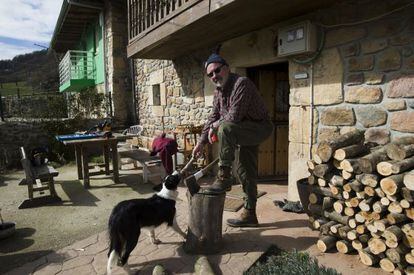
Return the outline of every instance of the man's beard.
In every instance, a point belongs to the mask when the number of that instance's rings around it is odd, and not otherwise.
[[[224,86],[226,83],[228,79],[228,75],[226,78],[221,77],[216,80],[218,81],[214,82],[213,82],[215,86],[220,88],[224,87]]]

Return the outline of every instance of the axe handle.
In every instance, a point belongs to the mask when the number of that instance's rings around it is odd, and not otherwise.
[[[207,165],[207,166],[200,170],[200,171],[203,175],[208,171],[216,164],[218,163],[219,159],[220,158],[216,158],[216,159]]]

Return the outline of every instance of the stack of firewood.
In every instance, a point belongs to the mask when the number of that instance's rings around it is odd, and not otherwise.
[[[383,146],[376,146],[364,142],[364,133],[360,131],[353,131],[342,135],[335,139],[319,143],[314,151],[313,160],[308,161],[310,190],[308,210],[312,227],[320,231],[320,238],[317,243],[317,247],[323,252],[335,248],[342,253],[358,252],[361,262],[370,266],[379,264],[382,269],[397,274],[414,274],[414,137],[403,137]]]

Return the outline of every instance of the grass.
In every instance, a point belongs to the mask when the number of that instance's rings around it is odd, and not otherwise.
[[[18,95],[17,94],[19,89],[20,96],[21,95],[31,95],[33,92],[33,90],[31,86],[27,85],[28,84],[24,81],[20,81],[19,83],[18,81],[16,86],[16,82],[12,82],[2,83],[0,85],[0,91],[2,96]]]
[[[258,274],[265,275],[295,275],[299,274],[314,275],[336,275],[340,274],[336,270],[319,265],[317,260],[309,256],[309,254],[305,252],[292,251],[290,252],[284,251],[273,245],[259,258],[257,262],[244,272],[244,275],[254,275]]]

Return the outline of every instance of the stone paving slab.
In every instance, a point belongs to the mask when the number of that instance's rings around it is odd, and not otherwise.
[[[253,264],[269,246],[273,244],[285,250],[306,250],[313,256],[317,257],[320,263],[326,266],[333,267],[343,274],[369,274],[373,272],[377,274],[387,274],[380,269],[367,267],[358,262],[358,255],[345,255],[338,253],[322,253],[317,250],[315,244],[319,233],[311,230],[307,227],[307,216],[303,214],[297,214],[284,212],[273,204],[273,200],[280,200],[286,197],[287,186],[273,185],[261,185],[261,189],[268,193],[258,200],[258,218],[261,224],[258,228],[230,228],[225,223],[226,218],[238,217],[238,213],[224,212],[223,231],[223,248],[220,253],[207,256],[216,274],[241,274]],[[88,274],[105,274],[106,270],[108,243],[107,235],[105,231],[89,237],[9,272],[5,274],[33,274],[37,275],[44,274],[74,274],[79,275]],[[151,274],[155,265],[160,264],[173,274],[192,274],[197,256],[186,254],[182,248],[182,238],[176,234],[172,229],[161,227],[156,230],[157,237],[162,241],[159,245],[151,244],[147,235],[143,232],[138,243],[129,260],[129,265],[134,272],[141,274]],[[184,188],[180,188],[179,200],[177,204],[178,221],[181,228],[186,228],[188,211]],[[121,268],[115,267],[113,274],[126,274]]]

